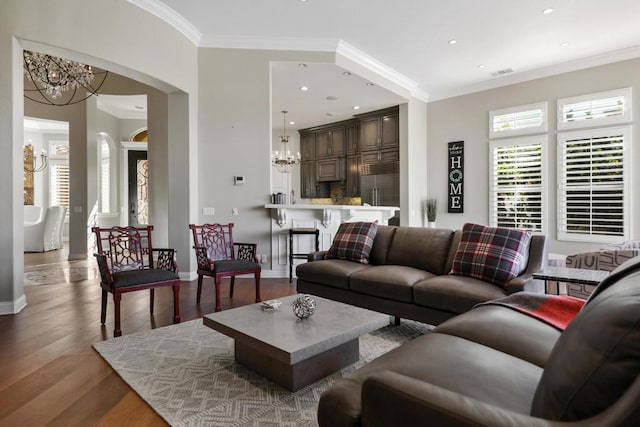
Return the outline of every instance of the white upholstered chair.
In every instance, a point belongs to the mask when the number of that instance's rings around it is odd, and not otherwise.
[[[40,206],[28,205],[24,205],[24,225],[36,223],[41,220],[42,214],[42,207]]]
[[[66,211],[66,208],[61,206],[52,206],[47,209],[43,218],[32,224],[25,224],[24,233],[24,252],[44,252],[59,249],[63,247],[63,228]]]

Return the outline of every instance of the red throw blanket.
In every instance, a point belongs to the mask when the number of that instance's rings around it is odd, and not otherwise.
[[[578,313],[586,301],[575,297],[542,294],[538,294],[523,292],[519,292],[500,299],[476,305],[476,306],[489,305],[497,305],[504,306],[528,315],[540,320],[562,331],[564,330],[571,321]]]

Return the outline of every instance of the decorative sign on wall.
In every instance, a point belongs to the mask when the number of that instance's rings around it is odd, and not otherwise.
[[[464,164],[464,141],[448,142],[448,213],[463,213],[463,194],[464,182],[463,178]]]

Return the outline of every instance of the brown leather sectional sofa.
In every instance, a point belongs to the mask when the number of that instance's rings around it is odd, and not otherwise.
[[[474,278],[449,274],[456,250],[462,234],[461,230],[392,226],[378,226],[369,258],[369,265],[340,259],[325,259],[325,251],[315,252],[309,255],[309,262],[298,266],[296,270],[298,292],[311,294],[403,318],[435,325],[469,310],[476,304],[503,297],[509,294],[524,290],[536,292],[543,292],[542,284],[532,280],[532,274],[541,269],[546,261],[545,237],[537,235],[532,237],[526,271],[509,282],[506,289]]]
[[[535,318],[505,306],[483,305],[443,323],[429,333],[402,345],[335,383],[321,396],[318,411],[318,422],[321,427],[462,426],[512,427],[517,426],[572,426],[591,427],[640,426],[640,283],[640,256],[620,266],[603,281],[583,308],[563,332]]]

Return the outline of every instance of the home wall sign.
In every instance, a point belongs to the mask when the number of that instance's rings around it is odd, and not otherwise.
[[[464,141],[448,142],[448,213],[463,213],[463,196],[464,180],[463,176],[464,168]]]

